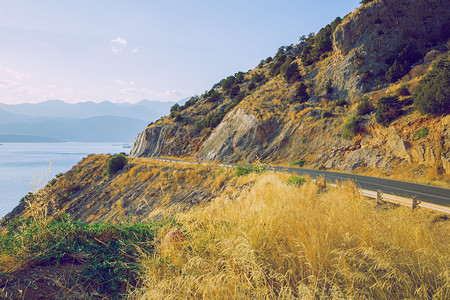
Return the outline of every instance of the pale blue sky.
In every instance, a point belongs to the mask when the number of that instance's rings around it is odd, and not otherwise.
[[[167,101],[180,99],[201,93],[226,76],[254,68],[260,60],[274,55],[280,46],[296,43],[301,35],[316,32],[338,16],[342,17],[359,6],[359,0],[276,1],[234,0],[227,1],[183,0],[122,0],[0,0],[0,103],[38,102],[57,98],[67,102],[90,101],[138,102],[143,99]]]

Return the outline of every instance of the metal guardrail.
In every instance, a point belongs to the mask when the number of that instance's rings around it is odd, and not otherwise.
[[[421,207],[448,214],[450,214],[450,207],[447,207],[434,204],[420,201],[416,199],[411,198],[407,198],[383,193],[380,191],[373,191],[361,189],[360,192],[361,195],[376,199],[377,201],[388,202],[397,204],[409,207],[413,209]]]

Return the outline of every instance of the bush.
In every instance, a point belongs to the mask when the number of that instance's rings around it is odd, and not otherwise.
[[[260,173],[265,171],[266,170],[264,167],[258,166],[236,166],[235,171],[235,175],[239,177],[240,176],[244,176],[250,173]]]
[[[231,76],[227,77],[224,81],[222,85],[222,89],[225,91],[226,91],[232,88],[232,87],[235,83],[235,78],[234,76]]]
[[[292,176],[285,182],[289,185],[294,185],[299,187],[305,183],[306,181],[303,177],[293,176]]]
[[[240,90],[240,89],[239,85],[236,85],[232,87],[229,92],[230,97],[233,98],[237,96],[238,94],[239,96]]]
[[[327,94],[331,94],[333,92],[333,88],[331,82],[332,81],[328,81],[325,87],[325,91]]]
[[[426,137],[429,133],[429,128],[427,127],[422,127],[419,131],[415,132],[413,136],[414,139],[420,139]]]
[[[172,112],[176,112],[180,110],[180,105],[178,103],[174,104],[170,109],[171,114]]]
[[[356,113],[358,116],[362,116],[367,114],[373,111],[374,109],[373,105],[372,104],[368,99],[363,99],[358,105],[356,109]]]
[[[335,106],[343,106],[347,105],[347,101],[343,98],[340,98],[335,101]]]
[[[250,82],[250,84],[248,86],[248,90],[251,91],[255,89],[256,87],[255,83],[254,82]]]
[[[215,102],[219,100],[221,96],[221,94],[219,92],[215,91],[213,92],[212,92],[210,96],[205,100],[208,102]]]
[[[385,76],[389,83],[390,82],[395,82],[408,72],[407,69],[407,67],[396,60],[395,61],[386,73],[386,75]]]
[[[301,159],[291,164],[291,166],[296,166],[303,167],[305,165],[306,161],[305,159]]]
[[[362,120],[363,119],[359,116],[350,116],[346,121],[343,126],[343,128],[342,137],[345,139],[350,140],[359,133],[362,129],[361,125],[360,124]]]
[[[260,73],[256,73],[252,76],[251,81],[251,82],[255,84],[258,83],[262,82],[265,78],[264,74]]]
[[[321,113],[321,117],[322,119],[332,117],[333,115],[331,111],[327,110],[323,110]]]
[[[300,83],[296,89],[293,96],[291,100],[291,102],[299,102],[301,103],[306,101],[309,99],[309,95],[307,92],[307,88],[305,84],[301,83]]]
[[[429,113],[434,114],[448,114],[450,111],[450,60],[448,59],[442,59],[436,62],[429,74],[420,80],[419,84],[413,96],[414,102],[414,106],[423,114]]]
[[[300,79],[300,75],[298,70],[298,66],[297,62],[293,62],[289,59],[290,60],[286,60],[286,61],[281,68],[283,74],[287,82],[292,83]]]
[[[387,126],[398,116],[400,115],[401,111],[401,104],[397,96],[386,96],[388,97],[383,97],[378,101],[377,106],[377,110],[375,113],[375,117],[377,122],[382,125]]]
[[[403,76],[408,73],[411,68],[410,66],[418,60],[421,56],[420,52],[418,52],[416,44],[408,43],[410,44],[405,44],[398,48],[393,56],[389,58],[386,62],[389,65],[391,65],[388,71],[385,76],[389,82],[393,82],[397,80]]]
[[[124,167],[127,163],[127,159],[125,155],[121,154],[119,154],[112,156],[107,162],[107,174],[108,176],[112,176],[113,175]]]

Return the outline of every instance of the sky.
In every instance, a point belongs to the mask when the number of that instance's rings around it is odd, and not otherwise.
[[[319,0],[313,1],[257,0],[230,0],[224,1],[184,0],[0,0],[0,103],[10,104],[33,103],[56,99],[72,103],[84,101],[138,102],[142,100],[175,101],[198,94],[210,89],[214,83],[237,72],[253,69],[261,60],[274,55],[280,46],[298,43],[299,37],[319,30],[339,16],[343,17],[360,6],[359,0]]]

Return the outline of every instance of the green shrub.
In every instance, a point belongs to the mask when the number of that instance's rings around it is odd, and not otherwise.
[[[373,111],[374,109],[373,105],[372,104],[368,99],[363,99],[358,105],[356,109],[356,113],[358,116],[362,116],[367,114]]]
[[[362,129],[361,125],[360,124],[362,120],[363,119],[359,116],[350,116],[346,121],[343,126],[343,128],[342,137],[345,139],[350,140],[359,133]]]
[[[298,70],[298,64],[290,58],[288,58],[281,67],[281,72],[286,80],[287,82],[292,83],[300,79],[300,74]]]
[[[321,115],[321,117],[322,119],[332,117],[333,115],[331,111],[327,110],[322,110]]]
[[[171,113],[176,112],[180,110],[180,105],[177,103],[175,103],[170,109],[170,111]]]
[[[433,66],[433,69],[422,79],[421,79],[417,88],[413,96],[415,108],[423,114],[429,113],[434,114],[448,114],[450,111],[450,59],[446,58],[438,60]]]
[[[394,55],[389,58],[386,62],[390,67],[388,71],[385,76],[389,82],[393,82],[397,80],[406,74],[411,69],[411,65],[417,61],[421,56],[420,52],[418,52],[416,45],[412,43],[408,43],[401,46],[397,49]]]
[[[327,94],[331,94],[333,92],[333,88],[331,82],[332,81],[328,81],[325,87],[325,91]]]
[[[233,86],[229,91],[229,94],[231,98],[233,98],[237,96],[237,94],[238,96],[240,92],[240,88],[239,85],[237,85]]]
[[[250,82],[248,86],[248,90],[251,91],[255,89],[256,87],[256,86],[254,82]]]
[[[108,159],[107,164],[107,174],[108,176],[112,176],[113,175],[124,167],[127,163],[127,159],[125,155],[121,154],[117,154]]]
[[[260,173],[265,171],[266,170],[264,167],[258,166],[236,166],[235,171],[235,175],[239,177],[240,176],[244,176],[250,173]]]
[[[335,106],[343,106],[347,105],[347,101],[343,98],[340,98],[335,101]]]
[[[291,100],[291,102],[299,102],[301,103],[306,101],[309,99],[309,95],[307,92],[307,88],[305,84],[301,83],[300,83],[296,89],[293,97]]]
[[[242,83],[244,80],[244,75],[246,75],[242,72],[239,72],[235,74],[235,83],[238,84]]]
[[[299,187],[307,181],[302,177],[296,176],[292,176],[285,182],[289,185],[294,185]]]
[[[296,166],[303,167],[305,165],[306,161],[305,159],[301,159],[291,164],[291,166]]]
[[[213,91],[206,100],[208,102],[215,102],[219,100],[221,96],[221,94],[219,92],[215,91]]]
[[[234,76],[230,76],[226,78],[222,84],[222,88],[225,92],[226,91],[232,88],[232,87],[235,83],[235,78]]]
[[[252,76],[251,81],[251,82],[257,84],[255,83],[259,83],[262,82],[265,78],[264,74],[260,73],[256,73]]]
[[[385,76],[389,83],[390,82],[395,82],[408,72],[407,69],[408,69],[406,65],[401,63],[397,60],[394,61],[394,62],[386,73],[386,75]]]
[[[397,96],[386,96],[388,97],[383,97],[378,101],[377,105],[377,109],[375,113],[375,117],[377,122],[382,125],[387,126],[398,116],[400,115],[401,111],[401,104]]]
[[[415,132],[413,136],[414,139],[420,139],[426,137],[429,133],[429,128],[427,127],[422,127],[419,131]]]

